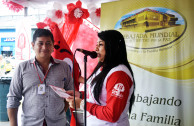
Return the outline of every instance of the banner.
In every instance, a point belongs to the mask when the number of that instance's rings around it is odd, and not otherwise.
[[[19,61],[26,60],[27,60],[31,58],[31,26],[29,25],[30,19],[25,17],[19,21],[16,25],[16,34],[15,49],[15,56],[16,60],[21,60]]]
[[[121,32],[124,36],[127,49],[128,60],[132,67],[134,73],[136,85],[135,94],[135,102],[130,117],[130,125],[133,126],[187,126],[193,126],[194,122],[193,118],[194,116],[194,98],[193,100],[194,92],[194,48],[194,15],[193,17],[194,8],[191,6],[194,5],[194,1],[188,0],[148,0],[150,1],[142,0],[123,0],[114,2],[102,4],[101,11],[101,30],[115,29]]]

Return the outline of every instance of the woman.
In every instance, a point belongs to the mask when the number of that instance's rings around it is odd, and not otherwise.
[[[91,75],[87,80],[87,85],[89,85],[87,91],[87,125],[90,126],[129,126],[128,109],[130,113],[131,111],[132,105],[134,101],[134,91],[135,85],[133,77],[133,73],[131,68],[127,60],[127,56],[125,43],[123,35],[119,32],[115,30],[106,30],[108,31],[103,31],[98,34],[99,39],[96,46],[96,51],[98,58],[99,62]],[[76,105],[79,109],[81,103],[83,107],[83,100],[79,98],[78,92],[76,95]],[[66,100],[69,101],[70,107],[74,107],[74,103],[72,97]],[[73,94],[70,91],[66,93]]]

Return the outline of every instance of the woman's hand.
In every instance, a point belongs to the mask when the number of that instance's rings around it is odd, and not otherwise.
[[[84,79],[81,75],[78,80],[79,83],[84,83]]]
[[[70,90],[66,91],[66,93],[72,96],[74,96],[74,90]],[[80,97],[80,92],[76,91],[75,92],[75,97]]]
[[[75,104],[76,104],[76,108],[80,108],[80,104],[82,100],[83,99],[78,98],[80,97],[75,97],[75,101],[76,103],[74,103],[74,97],[72,96],[68,98],[66,98],[67,103],[68,101],[70,106],[70,107],[74,109],[75,109]]]

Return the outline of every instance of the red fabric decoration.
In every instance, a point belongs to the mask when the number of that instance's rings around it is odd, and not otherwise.
[[[46,17],[43,22],[46,24],[51,24],[52,23],[51,18]]]
[[[50,28],[53,34],[54,38],[54,46],[55,48],[53,53],[52,54],[52,55],[54,58],[63,60],[67,58],[69,58],[72,62],[73,65],[73,54],[70,49],[65,40],[59,29],[57,24],[55,23],[51,23],[50,26]],[[74,86],[76,91],[79,91],[79,84],[78,80],[80,75],[81,74],[79,70],[79,66],[76,60],[74,60]],[[75,120],[74,116],[72,114],[71,119]],[[70,109],[72,113],[73,113],[73,109]]]
[[[73,46],[72,44],[71,48],[73,52],[78,48],[85,49],[85,50],[94,51],[96,47],[96,45],[98,40],[97,31],[94,30],[97,30],[93,28],[89,25],[85,23],[82,23],[79,28],[78,33],[75,40],[73,42]],[[97,58],[95,59],[91,59],[88,55],[87,72],[87,77],[91,74],[94,68],[97,64],[98,63],[98,59]],[[82,76],[85,76],[83,75],[84,69],[84,62],[83,57],[84,59],[84,54],[80,53],[82,52],[77,52],[76,55],[76,59],[80,66],[82,72]]]
[[[74,24],[69,23],[68,19],[67,21],[68,16],[66,14],[65,16],[65,20],[66,18],[64,25],[63,23],[62,31],[61,29],[63,36],[64,34],[64,38],[67,40],[67,44],[71,47],[71,46],[77,35],[80,25],[80,23],[79,22],[75,22]]]
[[[38,22],[40,23],[36,23],[36,24],[39,29],[42,29],[48,25],[42,22]]]
[[[74,24],[78,22],[80,24],[82,24],[84,18],[85,19],[89,17],[89,13],[88,10],[81,7],[82,5],[81,1],[77,1],[76,4],[76,5],[72,3],[68,4],[67,7],[68,11],[69,11],[67,15],[68,18],[66,19],[70,22],[68,23]]]
[[[67,58],[71,60],[71,61],[73,65],[73,54],[66,42],[62,34],[61,33],[60,29],[59,29],[57,24],[53,22],[49,24],[49,26],[54,37],[54,52],[52,54],[53,57],[57,59],[63,60]],[[78,80],[80,75],[79,66],[76,60],[74,62],[74,80],[75,90],[78,91],[79,89],[79,84]]]
[[[83,22],[80,26],[75,39],[72,44],[71,48],[73,52],[78,48],[80,48],[92,51],[95,50],[97,40],[98,40],[97,32],[95,31],[89,26],[84,23]],[[92,72],[94,68],[97,64],[98,62],[97,58],[95,59],[91,59],[88,55],[87,72],[87,76],[91,75]],[[84,59],[84,54],[77,52],[76,55],[76,59],[78,62],[80,66],[82,73],[82,77],[84,73],[84,64],[83,57]],[[76,122],[74,115],[72,113],[70,124],[70,126],[76,126]],[[80,89],[82,89],[84,88],[83,84],[80,84]],[[77,125],[78,126],[79,126],[79,124]]]
[[[11,10],[15,12],[18,12],[24,9],[25,8],[21,5],[16,3],[9,0],[2,0],[3,4],[4,4]]]
[[[96,9],[95,14],[96,12],[96,16],[100,17],[101,13],[101,8],[97,8],[99,9]]]
[[[55,13],[56,17],[58,18],[62,18],[63,14],[61,10],[57,10]]]

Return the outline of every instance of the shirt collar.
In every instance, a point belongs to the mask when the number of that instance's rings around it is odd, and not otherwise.
[[[51,59],[50,60],[52,64],[59,64],[60,62],[56,59],[54,59],[51,55]],[[30,58],[30,63],[38,62],[37,61],[35,57],[31,59]]]

